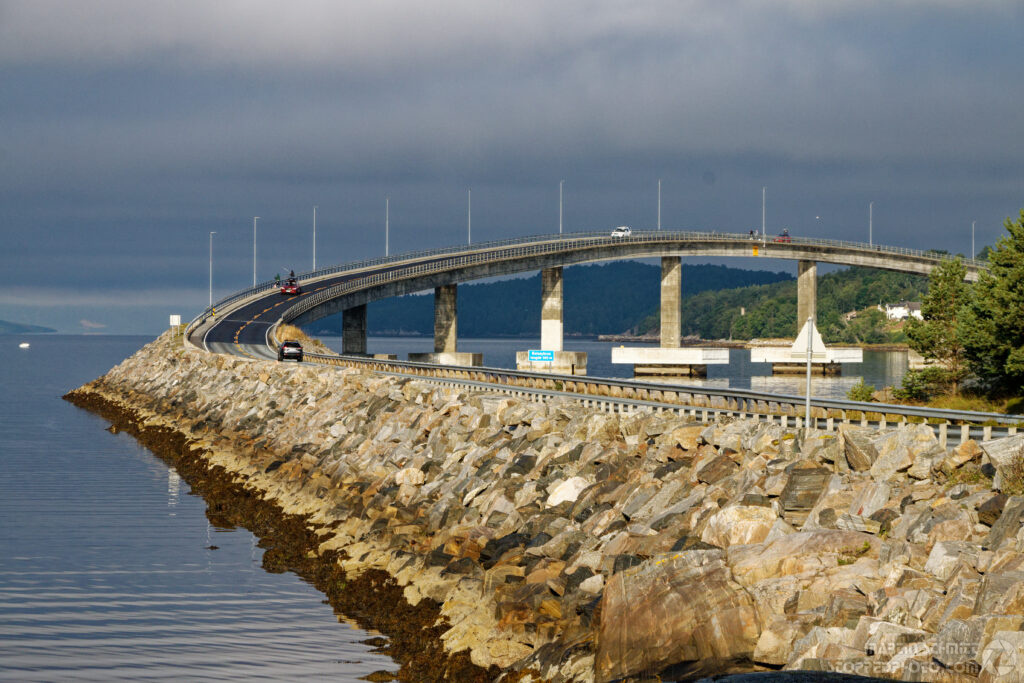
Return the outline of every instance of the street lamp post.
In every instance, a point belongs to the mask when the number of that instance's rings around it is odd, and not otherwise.
[[[813,316],[808,318],[805,328],[808,334],[806,358],[806,378],[805,401],[805,422],[804,426],[805,430],[810,429],[811,409],[811,377],[813,342],[813,323],[814,319]]]
[[[212,278],[213,272],[212,251],[213,237],[217,232],[212,230],[209,234],[209,307],[212,308]]]
[[[873,246],[873,201],[869,203],[869,246]]]
[[[386,203],[385,226],[385,257],[389,256],[389,198],[390,197],[386,196]]]
[[[313,211],[313,259],[312,270],[316,272],[316,234],[317,212],[318,206],[314,204]]]
[[[971,253],[970,258],[972,259],[976,258],[975,243],[975,225],[976,221],[972,221],[971,245]]]
[[[559,234],[562,234],[563,230],[563,188],[564,180],[560,180],[559,185]]]
[[[763,244],[766,240],[766,187],[762,187],[762,226],[761,230],[762,240]]]
[[[257,251],[256,247],[257,229],[257,222],[260,217],[255,215],[253,222],[253,287],[257,286],[256,285],[256,257]]]
[[[661,178],[658,181],[658,195],[657,218],[657,228],[660,232],[661,228]]]
[[[471,244],[471,189],[467,189],[467,244]]]

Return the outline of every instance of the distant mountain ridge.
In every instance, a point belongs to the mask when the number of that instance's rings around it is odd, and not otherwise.
[[[564,330],[567,335],[595,336],[599,334],[616,333],[635,329],[647,315],[658,310],[660,298],[660,266],[632,261],[566,267],[564,271]],[[460,337],[513,337],[538,336],[540,331],[541,283],[538,273],[528,278],[460,285],[458,293],[458,333]],[[367,317],[368,333],[374,335],[433,335],[433,297],[428,294],[398,297],[369,303]],[[693,265],[683,264],[682,293],[686,297],[709,290],[760,285],[792,280],[792,276],[781,272],[755,271],[705,264]],[[320,335],[341,333],[341,315],[335,315],[308,326],[310,331]]]
[[[8,321],[0,320],[0,335],[7,334],[32,334],[55,333],[55,329],[42,326],[26,324]]]

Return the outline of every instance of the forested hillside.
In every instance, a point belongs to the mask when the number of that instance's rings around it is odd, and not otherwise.
[[[905,300],[920,301],[927,289],[927,277],[856,267],[823,275],[818,278],[817,324],[826,342],[881,343],[906,341],[902,333],[884,330],[885,315],[877,310],[863,310],[882,304]],[[783,282],[722,291],[705,291],[683,301],[682,330],[684,335],[696,335],[708,339],[745,339],[796,336],[797,287],[795,279]],[[656,310],[639,325],[640,332],[656,331],[660,323]],[[862,311],[857,317],[846,323],[843,319],[843,313]]]
[[[650,312],[658,311],[660,293],[660,266],[632,261],[622,261],[607,264],[566,267],[564,271],[564,322],[566,334],[593,335],[633,330]],[[539,273],[529,278],[460,285],[458,292],[458,333],[460,337],[539,336],[541,279]],[[368,332],[377,335],[414,334],[433,335],[433,296],[428,294],[393,298],[371,303],[368,307]],[[683,297],[708,290],[740,287],[792,280],[791,276],[783,273],[744,270],[722,266],[683,264]],[[314,334],[341,334],[341,316],[333,316],[314,324]]]

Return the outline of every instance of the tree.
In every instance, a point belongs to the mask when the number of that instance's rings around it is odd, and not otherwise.
[[[963,320],[967,314],[972,299],[970,286],[965,282],[966,267],[961,258],[940,262],[930,275],[928,291],[923,299],[921,308],[922,320],[910,318],[905,329],[911,348],[926,358],[936,360],[946,372],[953,392],[957,393],[960,383],[969,373],[965,345]]]
[[[1001,237],[988,255],[989,269],[981,273],[975,288],[976,294],[964,323],[966,334],[966,355],[974,372],[997,387],[1019,391],[1024,382],[1024,209],[1017,221],[1006,220],[1004,224],[1008,234]]]

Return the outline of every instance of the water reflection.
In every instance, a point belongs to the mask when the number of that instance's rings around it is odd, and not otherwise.
[[[653,382],[672,383],[699,387],[743,389],[798,395],[804,395],[805,375],[786,375],[772,376],[770,365],[763,363],[751,363],[748,349],[731,348],[728,365],[709,365],[707,378],[648,378]],[[843,365],[840,377],[812,377],[812,395],[825,398],[845,398],[850,388],[861,380],[876,387],[899,385],[908,367],[906,351],[867,351],[863,352],[863,363]],[[515,352],[539,347],[539,339],[481,339],[459,338],[459,350],[483,352],[485,365],[502,368],[515,368]],[[611,349],[618,344],[588,339],[565,337],[564,344],[566,350],[587,352],[588,356],[588,375],[595,377],[632,378],[632,365],[611,364]],[[368,337],[368,350],[372,353],[392,353],[404,360],[409,352],[432,350],[433,339],[426,337]],[[326,337],[322,340],[331,348],[341,350],[341,337]]]
[[[48,362],[31,365],[0,356],[0,386],[18,387],[18,391],[0,393],[0,521],[0,680],[35,681],[96,680],[209,680],[298,679],[357,680],[377,670],[398,668],[388,657],[373,653],[361,641],[375,634],[339,626],[323,595],[291,573],[271,574],[261,569],[262,551],[246,530],[217,534],[205,516],[205,504],[178,475],[125,434],[109,434],[106,421],[58,399],[67,390],[99,375],[150,340],[141,338],[47,336],[32,341]]]

